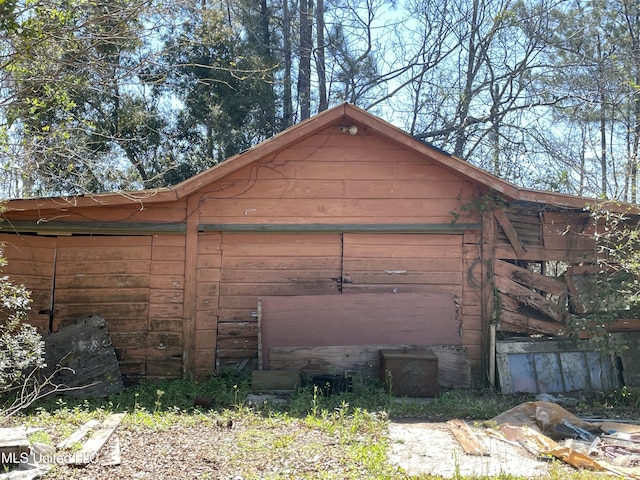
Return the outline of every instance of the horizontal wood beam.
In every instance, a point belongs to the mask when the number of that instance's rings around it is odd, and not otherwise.
[[[250,232],[281,233],[436,233],[461,234],[468,230],[481,230],[481,223],[447,223],[445,224],[199,224],[198,231],[213,231],[245,233]]]
[[[567,285],[561,281],[555,279],[551,277],[543,275],[507,262],[498,260],[494,264],[495,273],[502,276],[532,288],[556,295],[567,295]]]
[[[558,322],[563,323],[567,312],[559,306],[551,302],[538,293],[514,281],[504,277],[495,276],[495,284],[498,291],[507,296],[516,300],[524,306],[532,308],[538,312]]]
[[[46,222],[26,221],[10,221],[6,220],[0,224],[0,231],[7,233],[35,233],[43,235],[97,234],[113,235],[122,234],[157,234],[162,233],[173,234],[186,232],[186,224],[182,223],[161,223],[139,222]]]
[[[568,326],[553,322],[546,321],[525,315],[509,311],[501,311],[498,324],[498,330],[504,332],[535,334],[541,334],[560,335],[568,330]]]
[[[499,259],[512,260],[543,261],[563,261],[569,263],[577,263],[583,261],[590,262],[595,261],[596,255],[594,250],[584,250],[578,249],[572,250],[562,249],[553,249],[540,247],[528,246],[525,255],[521,256],[517,255],[511,246],[507,247],[498,244],[495,249],[495,257]]]

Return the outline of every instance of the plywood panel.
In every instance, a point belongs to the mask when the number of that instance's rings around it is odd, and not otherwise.
[[[460,326],[453,299],[450,295],[433,293],[429,294],[374,294],[280,297],[262,297],[262,338],[263,368],[269,368],[268,352],[271,347],[298,346],[326,346],[382,344],[441,345],[461,345]]]

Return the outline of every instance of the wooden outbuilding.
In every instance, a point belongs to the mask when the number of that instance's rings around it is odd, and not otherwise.
[[[330,370],[332,358],[375,358],[377,349],[396,345],[433,347],[452,386],[480,386],[495,382],[495,336],[540,334],[560,335],[566,332],[575,286],[569,273],[594,262],[595,251],[587,199],[519,188],[416,139],[376,117],[349,104],[342,104],[295,126],[245,152],[175,186],[163,189],[58,198],[15,199],[7,202],[0,234],[8,264],[3,272],[32,291],[31,322],[45,334],[93,313],[106,319],[125,382],[205,374],[222,368],[301,368],[310,365]],[[553,262],[567,264],[560,275],[549,267]]]

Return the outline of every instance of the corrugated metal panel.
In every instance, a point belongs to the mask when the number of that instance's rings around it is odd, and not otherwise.
[[[589,350],[585,344],[576,344],[570,341],[528,341],[516,340],[514,341],[501,341],[496,343],[497,363],[502,393],[528,392],[533,393],[566,393],[576,391],[608,391],[618,386],[618,377],[612,356]]]

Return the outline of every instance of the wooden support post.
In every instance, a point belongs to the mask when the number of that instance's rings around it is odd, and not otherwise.
[[[263,371],[264,367],[263,364],[262,341],[262,298],[258,298],[257,303],[257,324],[258,346],[257,345],[258,353],[258,369]]]
[[[495,373],[495,352],[492,347],[495,343],[495,325],[494,282],[494,249],[496,238],[496,222],[493,212],[489,211],[483,213],[482,247],[481,251],[482,259],[482,283],[481,287],[482,295],[482,314],[483,324],[482,329],[484,365],[490,387],[494,388],[496,384]]]

